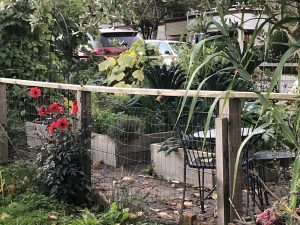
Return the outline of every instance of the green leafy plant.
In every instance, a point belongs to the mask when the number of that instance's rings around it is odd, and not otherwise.
[[[108,136],[109,136],[114,139],[119,140],[123,142],[129,142],[135,138],[139,137],[140,135],[144,133],[145,127],[145,120],[144,122],[141,118],[134,116],[126,115],[122,115],[115,120],[108,129],[107,132]]]
[[[187,76],[185,72],[181,69],[180,65],[171,65],[170,67],[166,67],[168,66],[164,64],[161,66],[157,65],[151,66],[153,67],[148,67],[144,70],[144,74],[147,80],[146,86],[150,88],[165,89],[181,89],[184,85],[187,79]]]
[[[145,45],[143,41],[136,41],[131,47],[131,48],[125,51],[115,58],[111,57],[108,58],[104,61],[99,64],[99,70],[104,78],[105,78],[104,83],[111,86],[120,87],[129,87],[141,85],[144,80],[144,76],[143,69],[145,65],[151,64],[151,60],[149,60],[148,55],[148,49],[152,51],[152,47]]]
[[[95,109],[94,109],[92,113],[93,123],[93,128],[94,132],[102,134],[107,134],[108,129],[116,120],[118,116],[116,113],[112,112],[109,110],[103,109],[105,110]]]
[[[156,121],[156,124],[168,124],[166,125],[174,124],[177,116],[176,111],[178,100],[178,98],[171,97],[157,96],[135,96],[129,100],[125,106],[126,108],[134,107],[135,109],[144,113],[148,111],[149,118],[147,117],[146,121]],[[160,89],[179,89],[183,88],[187,79],[187,75],[181,68],[179,65],[173,65],[169,67],[165,65],[160,66],[156,65],[148,67],[144,70],[146,80],[144,85],[149,88]],[[136,108],[142,108],[139,110]]]
[[[83,210],[82,218],[77,219],[70,224],[71,225],[112,225],[123,224],[127,221],[129,217],[129,213],[127,212],[121,211],[116,203],[112,203],[112,204],[108,212],[102,214],[98,216],[94,215],[94,214],[87,210]]]
[[[4,166],[0,166],[0,170],[2,175],[2,180],[6,181],[2,183],[3,187],[2,194],[10,194],[23,193],[27,191],[33,191],[37,189],[38,182],[37,178],[38,172],[38,168],[33,164],[28,162],[22,161],[17,161]]]
[[[64,204],[54,199],[39,193],[26,192],[21,194],[15,195],[9,195],[1,198],[0,211],[0,225],[15,224],[26,225],[30,224],[34,225],[41,224],[49,225],[54,224],[67,224],[68,221],[71,220],[66,214],[67,208]]]

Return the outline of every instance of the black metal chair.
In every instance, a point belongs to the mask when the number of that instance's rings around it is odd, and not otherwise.
[[[272,175],[267,176],[267,169],[269,173],[273,169],[268,166],[269,162],[273,164],[274,161],[279,161],[280,165],[279,166],[286,169],[288,168],[290,163],[294,160],[295,154],[291,152],[286,150],[282,151],[271,151],[268,150],[264,151],[259,151],[254,154],[250,164],[251,168],[250,179],[252,180],[251,185],[251,195],[254,209],[256,201],[261,211],[265,210],[270,204],[269,199],[269,195],[267,191],[264,186],[266,182],[270,181],[270,177],[272,177]],[[258,198],[258,201],[255,199]]]
[[[215,150],[215,146],[216,132],[214,128],[214,117],[210,123],[206,135],[205,132],[205,125],[207,118],[207,113],[199,113],[197,112],[192,115],[189,125],[186,126],[188,115],[185,115],[180,118],[177,126],[181,142],[182,147],[184,151],[184,187],[182,203],[182,212],[183,208],[186,189],[187,171],[187,167],[198,169],[198,177],[200,200],[200,209],[202,213],[205,212],[204,207],[204,203],[212,194],[216,187],[215,185],[207,194],[204,188],[205,170],[212,170],[216,169]],[[257,140],[261,137],[262,133],[261,133],[254,136],[248,141],[244,147],[242,161],[243,167],[245,174],[245,183],[247,190],[247,209],[249,205],[250,194],[251,195],[261,196],[264,191],[258,181],[257,177],[251,176],[250,171],[253,171],[253,158],[249,159],[249,154],[258,151],[256,144]],[[241,136],[242,140],[249,136],[253,132],[255,125],[248,121],[242,119],[241,130]]]
[[[247,216],[250,204],[250,198],[251,196],[252,206],[254,209],[256,204],[261,211],[263,211],[269,205],[267,193],[264,185],[262,181],[265,180],[260,177],[261,172],[257,172],[257,165],[258,159],[262,152],[260,148],[257,144],[266,130],[262,129],[253,136],[248,141],[244,147],[242,161],[242,166],[244,174],[244,184],[246,189],[247,197],[246,208],[246,212]],[[245,133],[242,136],[242,140],[251,134],[254,129],[255,131],[255,124],[252,123],[246,120],[242,120],[242,130],[247,128],[247,131],[241,131]]]
[[[184,151],[184,187],[182,203],[182,208],[184,205],[185,195],[187,175],[187,166],[191,168],[196,168],[198,173],[198,177],[200,200],[200,209],[203,214],[204,210],[204,204],[205,200],[209,198],[215,189],[215,187],[205,195],[204,181],[205,177],[205,170],[213,170],[216,168],[215,153],[215,131],[213,128],[212,130],[214,121],[211,122],[208,130],[206,134],[204,133],[207,116],[207,113],[194,113],[189,124],[190,125],[186,125],[188,116],[186,115],[181,117],[178,123],[178,130],[181,141],[181,144]]]

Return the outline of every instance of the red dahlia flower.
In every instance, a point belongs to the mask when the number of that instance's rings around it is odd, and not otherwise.
[[[62,106],[58,106],[59,112],[60,114],[64,114],[65,111],[64,110]]]
[[[65,118],[60,118],[62,119],[58,119],[55,125],[58,129],[62,130],[67,128],[69,124],[69,121]]]
[[[72,114],[75,114],[76,115],[78,111],[78,105],[76,101],[74,101],[72,107]]]
[[[56,125],[56,122],[52,122],[48,127],[48,130],[50,134],[50,136],[53,136],[54,132],[54,129]]]
[[[38,111],[38,116],[42,117],[48,115],[48,109],[45,107],[43,106],[39,108]]]
[[[53,104],[50,104],[49,109],[51,113],[54,113],[59,112],[60,108],[59,110],[59,104],[55,103],[51,103]]]
[[[41,96],[41,90],[37,87],[34,87],[30,88],[30,96],[34,98],[37,98]]]
[[[296,213],[299,217],[300,213],[300,204],[297,209],[296,207]]]

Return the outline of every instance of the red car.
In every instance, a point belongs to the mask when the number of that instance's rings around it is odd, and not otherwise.
[[[92,47],[95,54],[95,55],[110,56],[116,56],[118,55],[124,51],[130,48],[133,43],[138,40],[142,40],[141,36],[135,31],[131,29],[125,28],[127,29],[117,28],[110,28],[106,29],[100,29],[100,36],[99,38],[94,40],[92,37],[89,43]]]

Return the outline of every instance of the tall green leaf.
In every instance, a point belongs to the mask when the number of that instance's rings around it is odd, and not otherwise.
[[[247,136],[243,142],[241,144],[238,150],[235,163],[234,165],[233,182],[232,198],[234,197],[236,186],[237,175],[238,169],[239,161],[241,157],[241,153],[242,153],[244,147],[251,138],[256,135],[260,133],[261,130],[266,128],[271,124],[267,123],[265,123],[260,126],[254,129],[251,134]]]
[[[300,40],[298,40],[282,57],[276,68],[276,69],[272,77],[272,79],[270,85],[268,89],[268,96],[267,96],[268,98],[271,92],[272,92],[278,81],[279,81],[282,74],[282,71],[284,66],[286,62],[299,48],[300,44]]]
[[[218,56],[222,55],[222,52],[217,52],[219,53],[215,53],[206,57],[204,61],[195,69],[188,83],[186,88],[186,92],[181,103],[181,106],[179,111],[179,115],[177,121],[178,123],[178,120],[182,113],[186,103],[188,96],[187,97],[188,92],[190,89],[193,81],[198,71],[202,68],[213,59]]]

